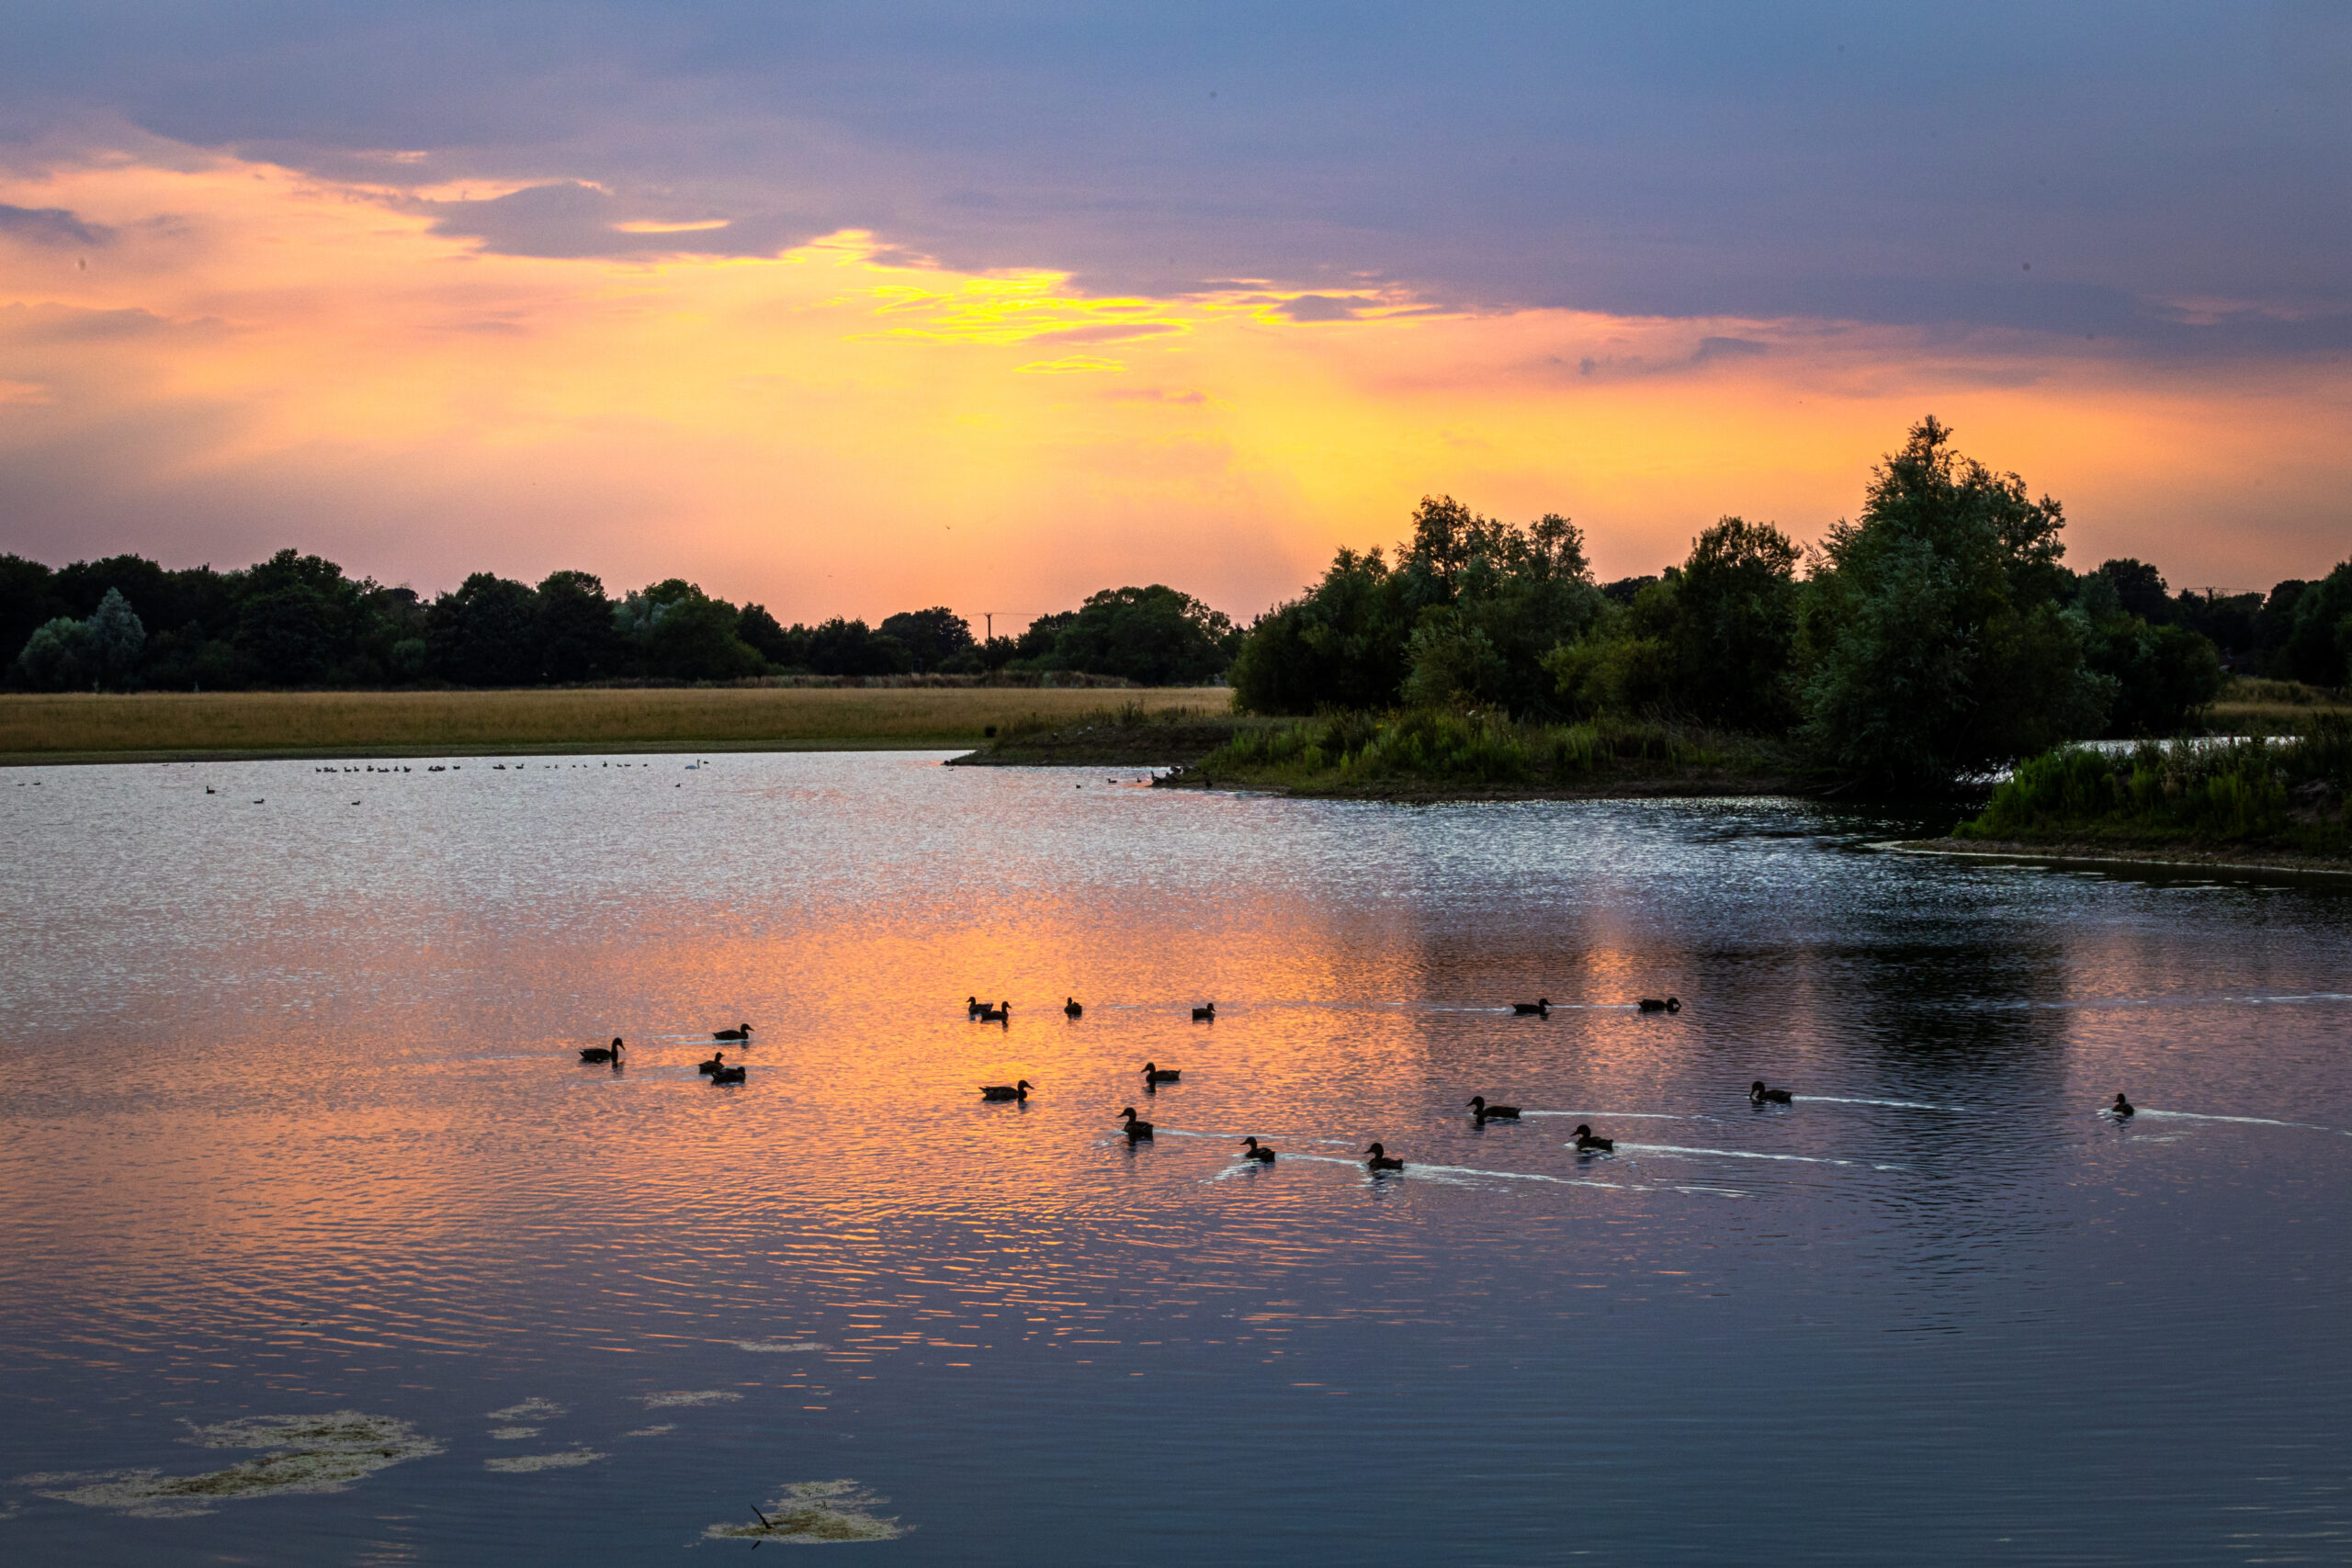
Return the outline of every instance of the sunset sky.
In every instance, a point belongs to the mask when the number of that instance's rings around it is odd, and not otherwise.
[[[2180,586],[2264,587],[2352,554],[2352,5],[1510,6],[632,4],[282,4],[17,6],[0,18],[0,547],[54,562],[124,550],[229,567],[291,544],[432,592],[479,569],[530,579],[580,566],[619,591],[674,574],[796,620],[946,604],[1001,632],[1106,585],[1166,581],[1245,619],[1317,576],[1335,547],[1393,541],[1425,492],[1510,518],[1573,515],[1603,578],[1658,570],[1720,513],[1774,521],[1806,540],[1857,506],[1871,462],[1931,411],[1976,455],[2065,502],[2073,565],[2142,555]]]

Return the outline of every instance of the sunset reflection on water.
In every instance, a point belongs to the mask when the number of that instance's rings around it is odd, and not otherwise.
[[[2232,1530],[2345,1529],[2334,1405],[2352,1386],[2328,1342],[2347,1269],[2330,1225],[2352,1186],[2348,901],[2324,890],[2105,878],[1924,860],[1869,849],[1892,826],[1781,802],[1533,804],[1419,809],[1150,791],[1102,773],[942,770],[932,758],[806,756],[534,761],[526,771],[325,776],[300,763],[40,771],[41,790],[0,787],[10,839],[0,1267],[8,1474],[207,1467],[178,1422],[353,1408],[410,1422],[443,1447],[326,1496],[250,1496],[168,1525],[13,1486],[0,1540],[75,1562],[536,1561],[673,1551],[781,1483],[854,1476],[913,1529],[869,1551],[944,1562],[1170,1561],[1248,1548],[1284,1560],[1530,1562],[1576,1541],[1663,1561],[1706,1561],[1755,1509],[1800,1513],[1804,1561],[1880,1561],[1889,1528],[1951,1551],[2028,1533],[2086,1560],[2208,1561]],[[1356,1161],[1374,1138],[1409,1160],[1404,1178],[1371,1178]],[[1476,1125],[1472,1093],[1555,1114]],[[2120,1087],[2151,1110],[2127,1128],[2091,1114]],[[1564,1146],[1577,1119],[1619,1140],[1604,1157]],[[719,1088],[694,1070],[717,1047],[751,1076]],[[968,1021],[965,996],[1013,1001],[1009,1026]],[[2186,1455],[2170,1437],[2189,1417],[2227,1442]],[[1757,1077],[1797,1089],[1795,1107],[1750,1107]],[[1033,1082],[1027,1104],[982,1104],[979,1084]],[[563,1414],[498,1425],[484,1414],[536,1399]],[[2137,1477],[2131,1519],[2099,1513],[2119,1477]],[[1160,1132],[1131,1147],[1115,1117],[1131,1103]],[[1265,1168],[1236,1160],[1245,1134],[1283,1150]],[[618,1033],[619,1069],[575,1059]],[[1148,1093],[1146,1060],[1184,1074]]]

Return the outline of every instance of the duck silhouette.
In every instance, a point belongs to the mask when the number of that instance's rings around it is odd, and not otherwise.
[[[999,1085],[981,1086],[980,1092],[985,1100],[990,1101],[1021,1101],[1024,1102],[1033,1085],[1024,1078],[1011,1086]]]
[[[1154,1062],[1147,1062],[1142,1069],[1148,1087],[1164,1083],[1175,1083],[1181,1080],[1181,1069],[1159,1069]]]
[[[980,1021],[993,1021],[1009,1026],[1010,1001],[1001,1001],[992,1006],[983,1005],[978,1016]]]
[[[723,1051],[715,1053],[712,1057],[697,1065],[697,1072],[706,1075],[712,1075],[726,1069],[723,1058]]]
[[[1638,1005],[1640,1010],[1645,1013],[1656,1012],[1677,1013],[1682,1009],[1678,998],[1670,995],[1663,999],[1646,998],[1641,998]]]
[[[1154,1124],[1138,1119],[1136,1111],[1132,1106],[1125,1109],[1119,1114],[1125,1119],[1125,1133],[1130,1142],[1153,1139]]]
[[[1277,1151],[1270,1146],[1262,1145],[1253,1136],[1245,1139],[1243,1158],[1263,1164],[1274,1163]]]
[[[1521,1115],[1521,1108],[1513,1105],[1488,1104],[1482,1096],[1475,1096],[1467,1104],[1474,1111],[1475,1118],[1479,1122],[1497,1119],[1518,1119]]]
[[[741,1024],[736,1028],[714,1032],[711,1037],[717,1041],[729,1041],[748,1043],[753,1028],[747,1022]]]
[[[1401,1158],[1388,1156],[1382,1143],[1374,1141],[1364,1152],[1369,1156],[1366,1162],[1368,1169],[1375,1173],[1393,1171],[1402,1172],[1406,1168],[1406,1163]]]
[[[615,1037],[609,1046],[581,1048],[579,1054],[581,1061],[584,1063],[597,1063],[611,1062],[618,1066],[624,1047],[624,1041],[619,1037]]]
[[[1749,1097],[1752,1104],[1792,1104],[1793,1100],[1792,1092],[1784,1089],[1769,1089],[1763,1080],[1757,1080],[1752,1083]]]
[[[2123,1092],[2117,1092],[2112,1104],[2109,1109],[2117,1119],[2128,1119],[2136,1114],[2136,1108],[2128,1100]]]
[[[709,1075],[713,1084],[739,1084],[746,1082],[748,1070],[745,1066],[718,1067]]]
[[[1539,998],[1537,1001],[1531,1003],[1512,1003],[1513,1013],[1521,1016],[1536,1016],[1548,1018],[1548,1013],[1551,1008],[1547,998]]]
[[[1075,1020],[1081,1017],[1084,1010],[1073,996],[1066,999],[1064,1010],[1066,1017]]]
[[[1579,1152],[1613,1152],[1615,1140],[1594,1134],[1589,1124],[1579,1123],[1572,1135],[1572,1146]]]
[[[1204,1005],[1193,1007],[1190,1011],[1193,1021],[1215,1021],[1215,1003],[1212,1001]]]

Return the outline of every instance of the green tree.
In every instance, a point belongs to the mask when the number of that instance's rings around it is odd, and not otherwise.
[[[620,639],[615,625],[614,607],[599,577],[582,570],[560,570],[547,576],[536,589],[535,636],[539,677],[551,682],[573,682],[595,680],[616,673],[623,658]]]
[[[909,650],[917,671],[936,672],[956,658],[977,646],[967,623],[948,607],[941,606],[919,611],[896,614],[884,619],[877,629],[882,636],[893,637]]]
[[[1888,783],[1937,785],[1962,773],[2040,750],[2068,738],[2098,732],[2114,686],[2084,666],[2084,623],[2060,611],[2063,513],[2054,499],[2030,500],[2021,478],[1994,473],[1951,448],[1950,431],[1930,416],[1875,470],[1860,522],[1835,525],[1825,543],[1807,609],[1814,662],[1804,690],[1806,737],[1829,766]]]
[[[241,573],[234,589],[236,610],[232,637],[242,678],[269,686],[296,687],[327,683],[345,673],[356,646],[361,592],[335,563],[288,548]]]
[[[508,687],[536,684],[540,678],[537,595],[526,584],[482,571],[469,575],[458,589],[436,599],[425,615],[425,635],[430,670],[459,686]]]
[[[1799,592],[1794,572],[1802,553],[1779,529],[1729,515],[1702,533],[1680,572],[1675,593],[1675,615],[1668,632],[1678,705],[1703,720],[1726,728],[1777,734],[1788,728],[1797,716],[1792,662],[1797,637]]]
[[[1231,661],[1234,629],[1228,617],[1186,594],[1159,584],[1102,591],[1089,597],[1068,624],[1060,628],[1044,662],[1046,668],[1114,676],[1148,685],[1196,684],[1219,677]]]
[[[2336,566],[2325,578],[2307,585],[2296,599],[2292,629],[2286,639],[2283,651],[2286,672],[2294,679],[2323,686],[2338,687],[2347,684],[2347,663],[2352,663],[2352,559]]]

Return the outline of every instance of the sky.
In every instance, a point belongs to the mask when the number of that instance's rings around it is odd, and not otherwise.
[[[1114,584],[1167,581],[1246,620],[1317,577],[1335,547],[1394,542],[1426,493],[1513,520],[1571,515],[1602,579],[1659,570],[1721,514],[1773,522],[1805,542],[1858,508],[1871,464],[1930,412],[1976,457],[2064,503],[2073,565],[2137,555],[2180,586],[2250,589],[2324,570],[2352,549],[2352,0],[2199,5],[1537,6],[588,3],[98,3],[0,13],[0,547],[53,562],[124,551],[229,568],[290,544],[432,593],[475,571],[594,570],[616,592],[674,574],[792,621],[945,604],[1000,633]]]

